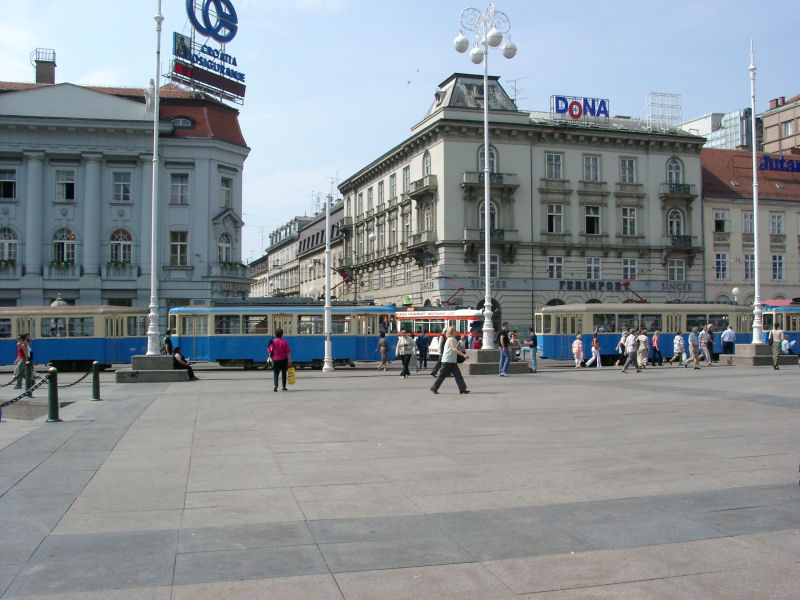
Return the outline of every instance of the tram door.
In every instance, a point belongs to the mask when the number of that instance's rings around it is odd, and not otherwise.
[[[569,338],[569,321],[570,317],[566,315],[554,315],[553,330],[559,341],[558,356],[567,358],[566,357],[570,356],[571,348],[571,341]]]
[[[125,316],[107,316],[104,323],[105,341],[105,350],[103,362],[127,362],[127,358],[123,358],[124,350],[121,346],[124,343],[122,339],[124,336]]]

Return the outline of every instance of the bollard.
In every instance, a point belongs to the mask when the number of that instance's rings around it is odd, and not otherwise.
[[[48,407],[48,417],[47,422],[61,422],[59,415],[58,390],[57,376],[58,370],[54,367],[49,368]]]
[[[32,361],[28,360],[25,365],[25,390],[24,395],[32,399],[33,395],[31,388],[33,387],[33,366]]]
[[[91,401],[101,401],[100,392],[100,364],[98,361],[94,361],[92,365],[92,394]]]

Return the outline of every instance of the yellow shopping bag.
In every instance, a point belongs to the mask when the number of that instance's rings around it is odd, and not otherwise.
[[[292,366],[287,368],[287,383],[290,384],[295,384],[295,367]]]

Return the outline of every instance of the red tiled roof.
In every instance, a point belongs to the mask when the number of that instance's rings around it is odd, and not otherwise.
[[[752,198],[752,152],[743,150],[702,149],[701,153],[702,175],[702,188],[704,197],[740,198]],[[800,172],[794,172],[767,170],[758,170],[759,197],[766,199],[795,200],[800,202]],[[758,153],[757,162],[761,163],[764,153]],[[787,159],[796,160],[800,165],[800,157],[794,159],[792,155],[787,155]]]
[[[221,103],[201,93],[183,89],[172,83],[168,83],[159,89],[160,107],[160,119],[169,120],[179,116],[187,117],[194,121],[196,127],[189,129],[175,129],[172,135],[176,137],[194,138],[199,137],[219,139],[233,144],[247,147],[238,120],[238,110]],[[142,88],[93,86],[80,86],[99,92],[144,103],[146,90]],[[53,84],[10,82],[0,82],[0,93],[22,91],[48,86]]]

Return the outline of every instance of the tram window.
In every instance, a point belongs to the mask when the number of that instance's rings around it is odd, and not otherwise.
[[[11,318],[7,319],[0,319],[0,338],[11,338]]]
[[[169,322],[168,329],[173,332],[171,333],[176,333],[177,325],[177,319],[176,315],[172,314],[174,315],[169,315],[169,319],[168,317]]]
[[[351,327],[352,317],[349,315],[332,315],[331,322],[331,334],[347,334],[351,333]]]
[[[444,330],[445,323],[444,319],[431,319],[430,324],[430,332],[436,334],[441,334]]]
[[[324,331],[324,319],[322,315],[316,314],[309,315],[300,315],[298,318],[298,322],[297,333],[301,335],[305,335],[322,334]]]
[[[400,319],[398,324],[399,330],[403,330],[409,332],[414,331],[415,321],[411,319]]]
[[[605,314],[593,314],[593,330],[600,333],[607,332],[616,332],[616,315],[612,313]]]
[[[709,323],[713,325],[715,331],[723,331],[727,328],[729,321],[729,315],[725,314],[709,314]]]
[[[193,326],[195,318],[191,316],[181,316],[179,320],[180,326],[178,333],[179,336],[194,336],[194,330]]]
[[[201,315],[194,318],[195,326],[195,334],[199,336],[203,336],[208,335],[208,315]]]
[[[794,314],[786,314],[785,331],[798,332],[798,316]]]
[[[268,333],[268,315],[246,315],[243,317],[245,322],[244,330],[246,334],[253,335],[263,335]]]
[[[69,337],[90,337],[94,336],[94,319],[91,317],[74,317],[67,320],[67,333]]]
[[[774,319],[779,329],[783,329],[783,324],[784,318],[783,320],[784,315],[781,313],[775,313],[774,315]]]
[[[413,321],[414,329],[414,333],[428,333],[430,330],[430,321],[427,319],[421,319]]]
[[[537,334],[541,334],[542,332],[542,315],[537,313],[534,317],[534,330]]]
[[[214,320],[214,328],[215,334],[222,335],[238,335],[241,331],[241,319],[240,315],[215,315]]]
[[[41,337],[66,337],[66,319],[62,318],[42,318],[41,323]]]
[[[658,314],[641,314],[641,326],[651,332],[658,330],[658,331],[662,331],[662,315]]]
[[[143,316],[129,316],[127,319],[127,336],[141,336],[146,335],[147,325],[147,317]]]
[[[542,333],[546,334],[550,334],[552,329],[552,315],[544,315]]]
[[[703,326],[707,324],[707,316],[704,314],[686,314],[686,331],[691,332],[694,327],[698,327],[698,329],[702,329]]]
[[[764,313],[762,319],[763,323],[762,327],[764,332],[767,332],[770,328],[771,330],[773,325],[773,321],[774,313]]]
[[[620,330],[638,329],[639,325],[638,316],[631,314],[619,314],[618,317],[618,325]]]

